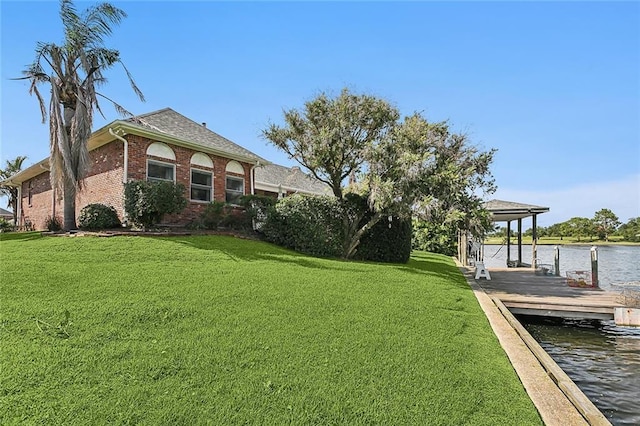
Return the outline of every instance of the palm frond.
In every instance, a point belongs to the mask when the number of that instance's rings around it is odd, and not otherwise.
[[[134,91],[138,97],[142,102],[145,102],[145,98],[143,94],[139,88],[137,86],[134,80],[132,75],[122,61],[117,61],[121,64],[125,71],[131,86]]]

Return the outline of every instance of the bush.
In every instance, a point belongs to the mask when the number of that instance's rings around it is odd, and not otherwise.
[[[216,230],[222,224],[225,217],[228,213],[227,205],[221,201],[211,201],[204,209],[200,216],[199,224],[205,229]]]
[[[57,232],[63,230],[62,221],[58,216],[48,216],[45,220],[45,227],[48,231],[53,232]]]
[[[186,207],[187,202],[184,196],[185,189],[184,185],[171,182],[150,182],[138,180],[129,182],[125,184],[125,209],[128,218],[136,226],[146,229],[160,222],[165,214],[179,213]]]
[[[414,250],[419,250],[442,254],[449,256],[454,256],[457,252],[457,243],[456,230],[452,225],[435,223],[423,220],[414,220],[413,225],[413,233],[412,246]]]
[[[401,219],[397,217],[391,217],[390,221],[387,216],[381,220],[363,235],[355,255],[355,259],[392,263],[406,263],[411,255],[412,245],[412,228],[410,219]]]
[[[343,252],[342,243],[342,225],[339,200],[329,196],[311,196],[293,195],[280,200],[269,212],[264,224],[261,229],[268,241],[305,253],[317,256],[332,257],[341,257]]]
[[[14,226],[9,223],[6,219],[2,218],[0,218],[0,232],[6,233],[4,232],[9,232],[13,231],[14,227]]]
[[[81,210],[79,218],[79,225],[80,229],[93,230],[110,229],[120,227],[121,225],[118,215],[114,207],[97,203],[95,204],[90,204],[86,206]]]

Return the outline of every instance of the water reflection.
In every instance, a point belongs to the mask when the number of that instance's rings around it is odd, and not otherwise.
[[[569,376],[606,416],[615,425],[640,425],[640,329],[616,327],[613,321],[578,321],[524,316],[518,318],[529,332]]]

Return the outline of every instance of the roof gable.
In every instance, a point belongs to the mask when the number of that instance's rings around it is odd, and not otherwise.
[[[165,108],[160,110],[140,115],[124,120],[131,127],[136,127],[148,132],[163,134],[201,147],[218,152],[228,153],[232,156],[238,156],[258,161],[265,162],[267,161],[252,152],[207,128],[204,124],[200,124],[175,111],[170,108]]]

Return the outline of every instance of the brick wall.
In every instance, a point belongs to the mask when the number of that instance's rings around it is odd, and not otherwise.
[[[123,144],[115,141],[90,152],[91,169],[84,183],[84,189],[77,195],[76,206],[76,217],[79,218],[81,209],[89,204],[98,203],[114,206],[122,219],[123,207]],[[50,182],[50,174],[48,170],[43,173],[22,184],[21,208],[23,213],[21,222],[21,226],[25,226],[28,220],[37,230],[46,230],[46,222],[49,217],[57,216],[62,224],[63,212],[63,201],[54,198]]]
[[[191,168],[191,158],[193,154],[199,151],[168,144],[174,152],[176,157],[175,161],[146,155],[147,149],[155,141],[136,135],[127,135],[126,138],[129,142],[129,151],[128,176],[130,180],[145,180],[147,176],[147,159],[153,159],[166,163],[175,164],[176,176],[176,182],[183,184],[186,190],[185,195],[188,201],[187,206],[181,213],[167,216],[163,219],[163,224],[185,225],[197,219],[208,203],[190,200]],[[198,169],[213,172],[212,199],[225,202],[226,168],[229,159],[211,154],[205,154],[213,161],[213,168],[193,166]],[[230,175],[244,178],[244,189],[246,195],[251,193],[250,173],[252,165],[248,163],[239,162],[245,171],[244,176],[232,173]]]
[[[124,212],[124,193],[123,189],[124,153],[123,144],[116,140],[90,152],[92,167],[84,183],[84,190],[78,194],[76,205],[76,214],[78,218],[82,208],[89,204],[98,203],[114,206],[122,221]],[[154,141],[140,136],[126,135],[128,142],[128,180],[145,180],[147,176],[147,158],[174,164],[176,172],[176,181],[185,185],[185,196],[188,201],[187,207],[179,214],[166,216],[163,220],[164,224],[185,225],[198,218],[207,203],[190,200],[191,168],[191,156],[198,151],[182,147],[171,145],[176,157],[175,161],[154,157],[147,157],[146,150]],[[61,201],[53,202],[53,194],[49,180],[49,171],[45,172],[22,184],[22,226],[29,220],[37,230],[44,230],[47,217],[55,215],[62,219],[63,215],[63,205]],[[198,166],[194,168],[213,172],[213,200],[225,201],[226,167],[230,159],[206,153],[213,162],[213,168]],[[250,194],[251,188],[250,178],[251,164],[240,162],[245,172],[244,176],[231,173],[230,175],[244,178],[244,194]]]

